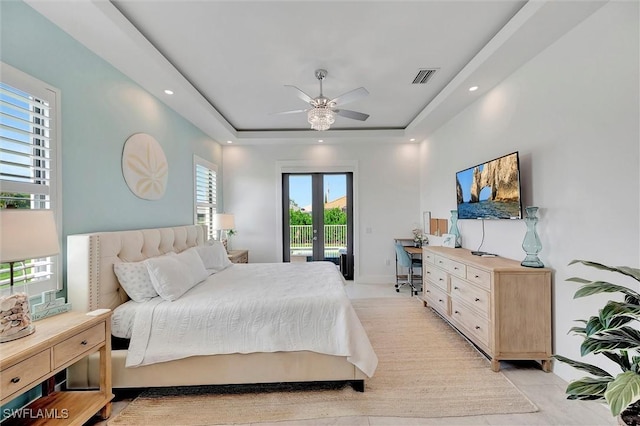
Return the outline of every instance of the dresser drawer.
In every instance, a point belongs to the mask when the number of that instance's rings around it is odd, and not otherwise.
[[[449,296],[438,287],[430,283],[426,283],[423,294],[429,306],[435,309],[444,315],[448,317],[450,312],[449,307]]]
[[[435,264],[435,255],[431,252],[427,250],[423,250],[423,254],[422,257],[423,263]]]
[[[45,376],[51,371],[50,358],[50,350],[45,350],[19,363],[0,372],[0,380],[1,384],[0,393],[0,399],[3,399],[9,395],[18,392],[23,389],[26,390],[35,385],[39,379]]]
[[[451,298],[451,305],[452,319],[459,325],[468,331],[480,343],[488,347],[489,345],[489,335],[490,333],[489,320],[477,314],[470,308],[458,300]]]
[[[447,269],[451,274],[461,278],[466,278],[466,265],[457,261],[456,261],[449,259],[447,265]]]
[[[466,272],[466,276],[467,280],[472,282],[480,286],[489,291],[491,290],[491,276],[490,272],[472,267],[473,266],[467,266]]]
[[[447,272],[439,268],[430,265],[426,265],[426,272],[427,280],[439,287],[445,292],[449,293],[448,280],[448,276]]]
[[[447,268],[449,261],[450,260],[440,255],[434,255],[434,261],[435,265],[443,269],[447,270],[449,268]]]
[[[477,286],[469,283],[456,277],[451,277],[450,285],[451,289],[450,293],[452,298],[458,298],[463,300],[471,307],[486,318],[489,318],[490,308],[490,297],[488,292]]]
[[[83,354],[84,352],[105,341],[105,323],[100,323],[87,330],[76,335],[53,347],[54,369],[56,369],[75,358]]]

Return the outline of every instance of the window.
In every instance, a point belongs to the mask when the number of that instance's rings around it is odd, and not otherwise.
[[[217,166],[201,158],[194,156],[194,172],[195,204],[194,209],[195,215],[194,222],[197,224],[203,224],[207,225],[208,231],[207,238],[212,240],[214,235],[213,224],[213,216],[216,212],[217,208],[217,184],[216,180],[217,172]]]
[[[60,123],[59,117],[60,91],[0,61],[0,208],[39,209],[53,209],[60,237],[61,210],[59,184],[60,180],[59,165],[60,151],[59,147]],[[61,289],[60,255],[39,259],[28,259],[14,266],[15,291],[24,291],[27,283],[26,290],[33,295],[49,290]],[[9,287],[9,264],[0,264],[0,291]]]

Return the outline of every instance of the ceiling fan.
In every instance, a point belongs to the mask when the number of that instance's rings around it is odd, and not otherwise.
[[[367,96],[370,93],[363,87],[352,90],[332,99],[327,98],[323,95],[322,84],[328,73],[325,69],[317,69],[314,76],[319,80],[320,86],[320,93],[318,97],[313,98],[298,88],[292,85],[285,85],[285,87],[290,87],[296,90],[298,97],[310,105],[310,108],[281,112],[275,114],[290,114],[307,112],[308,121],[311,125],[311,129],[320,131],[324,130],[328,130],[335,121],[335,114],[347,118],[361,121],[365,121],[370,115],[341,108],[341,106]]]

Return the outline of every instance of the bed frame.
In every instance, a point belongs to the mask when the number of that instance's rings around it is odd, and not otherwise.
[[[113,388],[132,388],[173,386],[335,381],[349,381],[357,391],[364,391],[364,382],[366,375],[343,356],[334,356],[307,351],[199,356],[133,368],[125,368],[127,350],[112,350],[112,374]],[[202,225],[187,225],[167,228],[104,232],[67,236],[67,294],[73,310],[87,312],[103,308],[113,309],[130,299],[117,281],[112,265],[120,261],[135,262],[164,254],[171,251],[180,252],[190,247],[204,244],[206,237],[206,227]],[[89,356],[67,369],[67,388],[82,389],[98,387],[99,379],[98,356]]]

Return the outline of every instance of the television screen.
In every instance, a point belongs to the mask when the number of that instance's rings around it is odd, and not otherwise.
[[[456,173],[457,209],[459,219],[522,219],[520,176],[518,151]]]

